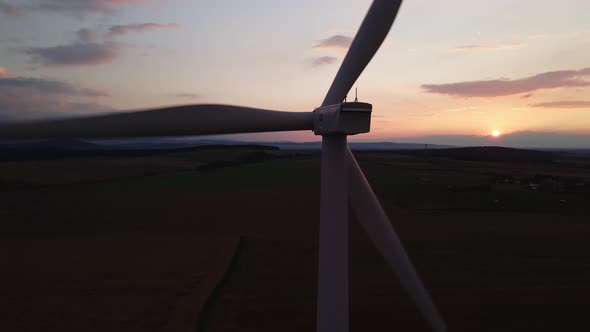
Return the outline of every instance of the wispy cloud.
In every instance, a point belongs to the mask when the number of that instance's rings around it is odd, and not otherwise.
[[[317,67],[331,64],[337,61],[337,59],[336,57],[328,56],[321,56],[323,57],[314,58],[312,61],[312,65],[313,67]]]
[[[0,90],[6,92],[11,91],[15,89],[42,94],[61,95],[88,97],[101,97],[108,96],[108,93],[103,91],[91,89],[83,89],[64,82],[52,80],[36,78],[18,77],[4,77],[0,79]]]
[[[67,115],[82,114],[90,112],[100,112],[110,110],[110,108],[95,102],[96,98],[108,96],[107,92],[93,89],[85,88],[73,85],[66,82],[38,78],[26,77],[0,77],[0,118],[18,120],[35,119]]]
[[[556,101],[531,104],[532,107],[551,108],[590,108],[590,101],[574,100],[564,100],[560,101]]]
[[[115,25],[110,27],[108,31],[110,36],[119,36],[125,34],[129,32],[142,32],[147,30],[166,29],[177,29],[183,26],[179,24],[169,24],[147,23],[141,23],[139,24]]]
[[[77,39],[69,44],[47,47],[33,47],[26,49],[24,53],[31,57],[34,62],[43,64],[47,66],[83,66],[104,64],[113,61],[120,55],[121,45],[113,41],[113,38],[121,36],[129,32],[142,32],[147,30],[181,28],[180,24],[161,24],[148,22],[150,23],[145,23],[122,25],[115,25],[111,26],[106,29],[98,29],[82,28],[76,31]]]
[[[49,66],[79,66],[103,64],[114,60],[118,55],[119,48],[117,44],[108,42],[99,43],[75,42],[70,44],[42,48],[44,47],[32,48],[27,49],[25,53],[32,57],[33,61]]]
[[[79,40],[86,43],[94,41],[99,38],[99,34],[95,31],[91,29],[87,28],[82,28],[77,31],[76,34]]]
[[[199,94],[191,93],[179,93],[174,95],[177,97],[183,98],[194,99],[199,98],[200,96]]]
[[[3,67],[0,67],[0,78],[9,78],[14,76],[10,73],[9,73],[7,69]]]
[[[506,43],[504,44],[475,44],[455,46],[450,49],[452,51],[467,51],[465,52],[474,51],[497,50],[501,50],[519,48],[527,45],[523,43]]]
[[[150,2],[150,0],[33,0],[31,1],[22,1],[17,4],[9,3],[5,1],[0,1],[0,12],[9,15],[22,15],[33,12],[53,12],[79,16],[98,13],[111,13],[122,7]]]
[[[316,44],[311,47],[316,48],[331,48],[344,49],[348,49],[352,41],[352,38],[347,36],[341,35],[335,35],[328,38],[321,40]]]
[[[567,70],[547,72],[519,79],[504,79],[473,81],[439,84],[426,84],[421,87],[427,92],[462,97],[493,97],[511,95],[523,93],[529,93],[537,90],[570,87],[581,87],[590,86],[590,82],[584,79],[590,75],[590,67],[579,70]]]
[[[7,15],[11,15],[13,16],[20,15],[21,13],[21,11],[18,6],[11,4],[3,2],[0,2],[0,13],[3,13]]]

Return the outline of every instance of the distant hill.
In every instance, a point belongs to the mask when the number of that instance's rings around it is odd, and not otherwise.
[[[234,150],[238,149],[243,150],[272,151],[281,150],[274,146],[250,144],[234,145],[215,144],[211,145],[202,145],[185,147],[159,148],[155,148],[141,149],[136,147],[128,148],[124,146],[114,146],[102,145],[76,140],[50,140],[52,141],[31,142],[27,142],[7,144],[7,143],[0,144],[0,161],[50,160],[55,159],[102,156],[115,157],[133,157],[203,150]]]
[[[590,149],[590,134],[580,134],[552,132],[516,131],[518,132],[505,133],[497,137],[490,135],[434,135],[418,137],[395,138],[390,140],[405,143],[427,143],[434,142],[440,144],[445,144],[464,147],[471,146],[499,146],[529,149],[553,148],[566,149]]]
[[[349,145],[352,150],[365,150],[380,151],[403,150],[413,150],[422,149],[426,148],[424,144],[406,143],[384,142],[349,142]],[[265,143],[270,145],[277,146],[285,150],[319,150],[321,147],[321,141],[316,142],[271,142]],[[447,145],[440,145],[428,144],[428,149],[439,149],[452,147]]]
[[[51,139],[53,140],[29,141],[12,141],[0,143],[0,149],[27,150],[56,149],[63,150],[96,150],[105,148],[106,147],[83,140],[73,139]]]
[[[244,145],[274,146],[284,150],[319,150],[321,147],[321,141],[309,142],[269,141],[248,141],[250,142],[220,139],[182,138],[133,138],[135,139],[113,140],[92,140],[91,142],[98,144],[105,144],[110,146],[123,147],[127,149],[137,148],[141,149],[191,147],[206,145],[231,145],[235,146]],[[351,149],[356,150],[392,150],[423,149],[425,144],[385,142],[349,142]],[[429,144],[427,148],[431,149],[448,148],[453,146],[445,145],[439,145]]]
[[[517,162],[550,162],[554,160],[555,154],[551,152],[545,151],[509,148],[493,146],[488,146],[484,147],[469,147],[426,150],[414,150],[398,151],[402,154],[429,157],[439,157],[463,160],[482,161],[494,161]]]
[[[136,139],[83,140],[69,139],[34,141],[22,141],[0,142],[0,160],[33,160],[91,156],[137,156],[208,149],[290,150],[319,150],[322,142],[245,142],[226,140],[187,138],[138,138]],[[393,151],[404,154],[420,156],[442,157],[466,160],[524,162],[548,162],[555,158],[557,151],[543,151],[490,146],[482,147],[452,147],[444,145],[385,142],[350,142],[351,149],[357,151]],[[559,150],[564,154],[568,151]]]

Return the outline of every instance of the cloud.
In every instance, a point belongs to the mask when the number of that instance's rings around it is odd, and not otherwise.
[[[2,78],[6,78],[13,77],[13,75],[12,74],[8,72],[8,70],[3,67],[0,67],[0,79]]]
[[[539,103],[534,104],[530,105],[533,107],[550,108],[590,108],[590,101],[586,101],[574,100],[569,101],[563,100],[565,101],[558,101]]]
[[[0,119],[23,120],[37,119],[60,116],[74,115],[108,111],[110,108],[95,102],[98,97],[108,96],[107,92],[91,89],[79,87],[65,82],[40,78],[22,77],[4,77],[0,79]]]
[[[82,42],[88,43],[94,41],[98,38],[98,33],[93,30],[86,28],[82,28],[77,31],[76,34],[79,40]]]
[[[118,55],[119,48],[117,44],[108,42],[101,43],[75,42],[74,43],[65,45],[43,48],[30,48],[25,53],[32,57],[33,61],[49,66],[77,66],[102,64],[114,60]]]
[[[112,37],[120,36],[129,32],[139,32],[156,29],[178,28],[182,25],[175,24],[139,23],[141,24],[117,25],[109,27],[106,32],[96,29],[83,28],[76,31],[77,40],[68,44],[49,47],[30,47],[23,52],[32,58],[33,62],[44,64],[48,66],[82,66],[103,64],[112,61],[118,57],[120,52],[120,45],[107,38]]]
[[[0,98],[0,122],[15,122],[35,120],[63,118],[75,116],[95,114],[112,112],[114,109],[108,106],[99,103],[91,102],[78,102],[69,100],[65,98],[59,98],[44,96],[35,96],[28,98],[21,98],[24,96],[17,96],[20,98],[15,100],[14,96],[8,96],[2,95]]]
[[[328,56],[321,56],[323,57],[319,57],[312,60],[312,65],[313,67],[317,67],[331,64],[337,61],[337,59],[336,57]]]
[[[175,95],[177,97],[193,99],[201,97],[200,96],[199,94],[191,93],[179,93]]]
[[[526,46],[526,44],[520,43],[507,43],[505,44],[476,44],[456,46],[451,48],[451,51],[473,51],[492,50],[511,49]]]
[[[124,6],[135,5],[149,2],[151,0],[35,0],[14,4],[4,1],[0,1],[0,12],[11,16],[21,15],[33,12],[53,12],[79,16],[98,13],[111,13]]]
[[[23,41],[19,38],[15,37],[6,37],[8,38],[4,38],[0,39],[0,43],[13,44],[21,44],[22,42]]]
[[[585,76],[590,76],[590,68],[578,70],[568,70],[547,72],[524,78],[512,80],[508,79],[504,79],[462,82],[441,84],[426,84],[421,86],[426,92],[463,97],[493,97],[527,93],[542,89],[546,89],[570,87],[581,87],[590,86],[590,81],[583,80]]]
[[[352,38],[347,36],[341,35],[335,35],[328,38],[319,41],[319,43],[311,47],[316,48],[335,48],[348,49],[350,45],[352,42]]]
[[[5,14],[8,15],[14,16],[22,14],[21,11],[18,6],[3,2],[0,2],[0,12]]]
[[[164,29],[177,29],[183,26],[179,24],[168,24],[146,23],[141,23],[139,24],[119,25],[115,25],[110,27],[108,32],[110,36],[119,36],[125,34],[129,32],[142,32],[147,30]]]
[[[91,89],[84,89],[78,88],[70,84],[64,82],[52,80],[36,78],[16,77],[4,77],[0,79],[0,91],[9,92],[15,89],[24,91],[25,90],[34,93],[57,95],[69,95],[87,97],[101,97],[108,96],[107,92]]]

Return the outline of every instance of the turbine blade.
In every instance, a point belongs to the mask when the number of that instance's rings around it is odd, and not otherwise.
[[[402,1],[400,0],[374,0],[359,29],[352,43],[322,104],[324,106],[342,102],[346,95],[379,48],[389,31],[394,21]]]
[[[434,331],[445,331],[446,327],[433,301],[425,288],[392,225],[351,151],[347,149],[347,154],[349,166],[349,194],[350,202],[353,212],[373,243],[383,256],[392,270],[396,273],[401,282],[424,316],[428,321]]]
[[[0,126],[0,139],[74,138],[123,137],[175,136],[221,134],[276,131],[313,130],[313,112],[284,112],[225,105],[186,105],[142,111],[126,112],[61,120],[41,121]]]

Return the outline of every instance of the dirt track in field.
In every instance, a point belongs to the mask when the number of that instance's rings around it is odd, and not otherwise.
[[[196,330],[200,313],[208,298],[225,274],[239,244],[239,236],[211,234],[175,234],[177,235],[57,236],[17,237],[2,240],[0,244],[0,259],[2,266],[0,277],[0,316],[3,331],[151,331],[192,332]]]

